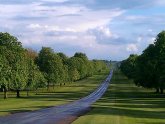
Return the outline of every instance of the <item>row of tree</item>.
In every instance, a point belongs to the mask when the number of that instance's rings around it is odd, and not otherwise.
[[[158,34],[154,43],[155,44],[150,44],[143,52],[141,55],[130,55],[129,58],[123,61],[122,62],[120,67],[123,73],[128,77],[134,79],[134,83],[135,81],[136,85],[141,86],[147,88],[155,88],[157,93],[163,93],[163,91],[165,88],[165,31],[163,31]]]
[[[1,31],[0,36],[0,88],[4,93],[4,98],[7,98],[7,93],[9,90],[14,91],[16,91],[17,95],[17,97],[20,97],[20,91],[25,90],[27,91],[27,95],[30,90],[36,90],[39,88],[43,88],[47,87],[48,91],[50,89],[49,88],[58,84],[62,85],[63,84],[65,85],[66,82],[71,82],[75,81],[91,76],[95,73],[102,71],[102,70],[107,68],[107,67],[104,61],[98,60],[88,60],[87,56],[85,54],[81,53],[75,53],[75,55],[74,56],[69,58],[65,54],[61,53],[56,53],[49,47],[42,47],[42,48],[39,53],[38,53],[31,49],[27,49],[23,48],[21,42],[19,42],[17,38],[13,36],[8,33],[2,33]]]

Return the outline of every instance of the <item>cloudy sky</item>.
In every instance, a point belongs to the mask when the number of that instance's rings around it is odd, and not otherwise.
[[[85,52],[90,59],[96,59],[121,60],[127,58],[131,53],[135,53],[139,54],[145,49],[147,45],[153,42],[157,34],[161,31],[165,29],[165,0],[0,0],[0,32],[8,32],[15,36],[22,42],[24,47],[30,47],[38,51],[40,50],[42,46],[52,47],[56,52],[63,52],[69,56],[72,56],[76,52]]]

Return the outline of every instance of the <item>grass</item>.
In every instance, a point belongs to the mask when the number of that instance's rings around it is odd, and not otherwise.
[[[47,107],[54,106],[70,102],[78,99],[87,95],[95,89],[106,77],[108,73],[106,72],[102,72],[102,73],[95,75],[86,79],[85,79],[72,83],[66,85],[61,87],[60,86],[56,86],[55,89],[51,89],[51,92],[47,92],[46,90],[39,91],[37,95],[33,92],[30,92],[30,96],[28,97],[26,97],[26,92],[21,92],[21,98],[15,98],[16,94],[12,92],[10,92],[9,91],[8,96],[11,97],[5,100],[3,98],[3,93],[0,93],[0,116],[6,115],[18,112],[23,112],[28,111],[35,110]]]
[[[92,107],[92,110],[88,113],[86,115],[82,116],[77,120],[72,124],[165,124],[165,95],[157,94],[154,93],[154,90],[145,89],[140,87],[136,87],[132,81],[128,79],[119,72],[115,72],[112,79],[111,84],[108,90],[101,99],[96,102]]]

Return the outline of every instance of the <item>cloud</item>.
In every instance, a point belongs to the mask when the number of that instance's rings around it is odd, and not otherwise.
[[[57,0],[53,1],[54,0],[47,0],[49,1],[43,0],[45,1],[41,4],[44,6],[48,6],[50,7],[57,6],[64,6],[62,5],[71,6],[84,6],[92,10],[103,10],[118,8],[126,10],[141,9],[146,9],[157,6],[165,6],[165,2],[161,0],[145,0],[141,1],[137,0],[123,0],[125,1],[117,0],[113,1],[115,0],[60,0],[62,1]]]
[[[31,24],[26,27],[32,29],[41,28],[41,25],[39,24]]]
[[[126,51],[127,50],[129,52],[134,52],[132,53],[138,52],[138,49],[136,44],[131,44],[127,45]]]
[[[0,4],[8,5],[12,5],[23,4],[29,4],[34,3],[34,0],[0,0]],[[40,0],[35,0],[35,2],[39,1]]]
[[[43,46],[48,46],[52,47],[56,51],[66,52],[66,54],[71,55],[75,52],[79,51],[86,52],[90,59],[95,58],[119,60],[126,58],[129,54],[134,53],[140,54],[147,46],[148,44],[153,43],[153,41],[156,36],[161,30],[165,29],[165,24],[164,20],[165,16],[165,8],[164,10],[165,3],[161,0],[145,0],[141,1],[137,0],[126,0],[124,1],[118,0],[76,0],[21,0],[0,0],[0,23],[2,24],[0,27],[0,31],[12,33],[10,34],[17,36],[20,41],[22,41],[25,47],[31,47],[38,50]]]
[[[63,15],[59,15],[56,17],[60,17],[69,16],[67,17],[76,16],[82,16],[79,14],[65,14]]]

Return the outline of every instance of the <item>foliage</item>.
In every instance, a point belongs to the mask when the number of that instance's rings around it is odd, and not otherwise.
[[[58,84],[62,85],[66,83],[66,82],[75,81],[85,78],[103,70],[107,67],[104,61],[94,60],[95,61],[88,60],[86,54],[82,53],[77,53],[72,57],[68,57],[63,53],[55,53],[52,48],[48,47],[42,47],[42,48],[39,53],[29,48],[25,49],[15,36],[13,36],[8,33],[0,33],[0,87],[3,89],[4,93],[4,98],[7,98],[7,91],[12,90],[12,91],[16,91],[17,95],[17,97],[20,97],[20,91],[25,90],[27,91],[27,95],[30,93],[28,92],[32,90],[36,90],[39,88],[44,87],[44,89],[47,85],[48,90],[50,86],[54,86]]]
[[[155,88],[156,90],[156,92],[160,92],[163,93],[163,91],[165,88],[165,31],[163,31],[158,34],[154,44],[150,44],[143,52],[140,56],[136,56],[135,58],[131,55],[129,58],[123,61],[122,62],[120,67],[123,73],[128,77],[134,79],[135,83],[139,86],[142,86],[146,88]]]

